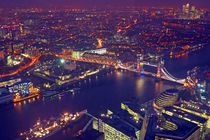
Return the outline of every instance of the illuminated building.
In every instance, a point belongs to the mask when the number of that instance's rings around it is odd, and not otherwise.
[[[165,118],[164,117],[162,113],[163,108],[169,106],[171,106],[177,101],[178,97],[178,90],[174,89],[170,89],[163,92],[159,95],[159,96],[154,99],[153,104],[154,109],[157,113],[158,117],[158,126],[163,128],[167,130],[173,131],[177,130],[177,125],[170,121],[169,121]]]
[[[190,6],[188,2],[185,7],[185,13],[189,13]]]
[[[107,49],[105,48],[101,48],[97,49],[94,49],[90,51],[90,53],[103,54],[105,54]]]
[[[206,129],[207,125],[207,120],[209,119],[204,118],[204,117],[193,114],[193,113],[182,110],[182,109],[175,105],[174,107],[168,107],[164,108],[164,110],[162,112],[170,116],[174,116],[185,120],[196,124],[200,127],[200,134],[199,134],[202,139],[205,137],[206,132],[208,132],[208,130],[206,130],[207,128]]]
[[[13,50],[15,54],[21,54],[23,49],[24,49],[24,45],[25,45],[23,41],[22,41],[17,40],[13,41],[12,45],[13,43]]]
[[[117,113],[114,113],[108,110],[107,114],[101,114],[101,116],[98,120],[94,120],[93,123],[93,129],[95,129],[99,131],[104,133],[104,140],[113,140],[117,139],[130,140],[130,139],[135,140],[140,140],[141,138],[141,131],[142,121],[136,121],[126,110],[122,110]]]
[[[97,48],[99,49],[95,49],[80,51],[72,51],[72,58],[79,59],[83,56],[84,53],[88,53],[99,54],[105,54],[107,49],[105,48]]]
[[[9,86],[9,90],[10,92],[15,94],[16,93],[20,92],[21,96],[25,96],[30,94],[32,92],[33,88],[33,83],[29,81],[21,81],[23,82],[19,82],[15,84],[10,87]]]
[[[74,74],[71,74],[59,76],[57,77],[59,78],[55,79],[55,82],[59,85],[60,85],[71,82],[76,81],[82,79],[83,79],[88,76],[98,73],[100,70],[98,69],[96,70],[88,70],[83,72],[82,71],[80,75],[76,76],[73,77]]]
[[[72,54],[72,58],[79,59],[80,59],[80,58],[83,54],[83,52],[77,51],[73,51]]]
[[[45,83],[43,80],[43,86],[46,88],[54,88],[52,87],[56,86],[61,87],[61,85],[77,81],[81,79],[83,79],[91,75],[98,73],[105,68],[103,65],[89,64],[81,62],[77,62],[70,60],[61,58],[58,58],[51,60],[44,63],[39,67],[35,68],[33,72],[32,73],[33,75],[42,79],[45,79],[46,81]],[[55,83],[53,84],[54,86],[52,86],[46,83],[49,83],[49,81]]]
[[[151,114],[150,116],[149,114],[145,115],[148,110],[146,110],[140,106],[134,103],[128,102],[122,102],[121,105],[122,110],[113,113],[109,109],[106,114],[101,114],[101,117],[94,119],[92,123],[93,129],[97,130],[104,133],[104,140],[126,139],[139,140],[143,139],[147,140],[160,139],[164,140],[165,139],[188,140],[201,139],[202,128],[192,120],[186,119],[188,116],[184,115],[180,118],[180,114],[176,114],[168,110],[162,109],[163,112],[161,114],[163,119],[161,121],[158,116]],[[194,119],[196,119],[202,123],[206,124],[206,119],[198,117]],[[174,123],[177,129],[169,129],[174,127],[173,125]],[[159,124],[163,123],[163,125]]]
[[[177,129],[175,130],[170,130],[160,127],[162,126],[157,125],[159,120],[157,116],[153,115],[154,116],[149,117],[145,139],[146,140],[165,140],[169,139],[178,140],[196,140],[200,139],[200,129],[198,125],[175,116],[170,116],[166,114],[163,114],[163,117],[167,120],[177,125]]]
[[[129,115],[130,113],[136,121],[141,121],[141,130],[140,139],[144,139],[145,135],[146,135],[146,131],[148,120],[146,113],[145,107],[144,109],[142,106],[141,106],[135,103],[127,102],[122,102],[121,105],[121,109],[128,111]]]
[[[204,138],[206,133],[209,131],[205,129],[208,128],[209,123],[207,120],[210,118],[204,116],[193,113],[192,109],[188,110],[187,108],[186,110],[186,106],[183,106],[183,103],[179,104],[180,105],[174,103],[178,100],[178,90],[172,89],[168,90],[167,90],[159,95],[158,97],[154,99],[153,104],[154,109],[157,113],[158,114],[157,119],[157,126],[165,130],[167,130],[174,131],[169,134],[174,134],[172,133],[178,131],[183,128],[181,127],[186,127],[179,123],[184,120],[188,121],[188,123],[193,123],[197,125],[197,127],[195,126],[193,127],[197,130],[194,133],[188,134],[188,137],[180,137],[181,140],[182,139],[190,139],[193,137],[197,137],[197,139]],[[179,120],[180,118],[180,122],[175,120]],[[176,119],[173,121],[171,120]],[[180,139],[179,138],[175,138],[178,139]],[[180,107],[181,106],[182,106],[184,107]],[[167,115],[167,119],[166,117]]]
[[[117,63],[117,57],[113,56],[115,55],[106,54],[100,55],[102,54],[92,53],[86,53],[88,52],[84,53],[80,59],[77,60],[80,61],[92,63],[96,63],[106,65],[116,65]],[[62,56],[60,57],[64,57],[66,56]]]
[[[192,5],[191,10],[192,11],[194,12],[196,10],[194,5],[193,7]]]
[[[131,114],[126,109],[122,109],[114,113],[108,109],[106,114],[102,114],[97,118],[88,113],[87,113],[80,118],[80,123],[74,125],[77,125],[77,128],[81,128],[82,129],[78,131],[79,136],[77,137],[83,139],[81,138],[87,139],[91,137],[93,140],[93,136],[95,140],[118,140],[116,139],[125,140],[140,140],[142,139],[141,135],[142,135],[141,130],[143,122],[143,119],[139,118],[139,119],[134,116]],[[125,105],[124,107],[128,105],[130,107],[136,110],[138,110],[138,109],[134,107],[140,107],[136,104],[135,104],[128,102],[124,102],[122,106]],[[78,124],[82,126],[78,127]]]
[[[18,65],[23,61],[23,57],[21,56],[17,56],[13,57],[10,55],[8,56],[7,57],[7,65],[15,65],[13,66]]]
[[[0,87],[7,87],[11,86],[16,83],[19,82],[21,82],[21,78],[19,77],[14,76],[16,77],[12,76],[11,76],[9,77],[1,78],[0,81]]]
[[[206,67],[196,67],[189,71],[188,70],[188,75],[187,80],[188,84],[193,90],[195,95],[197,95],[202,102],[208,104],[206,105],[210,105],[210,92],[209,94],[210,90],[210,70],[208,66]]]
[[[7,65],[11,65],[12,64],[12,60],[11,56],[8,56],[7,59]]]
[[[195,89],[196,87],[196,93],[201,96],[199,97],[203,100],[208,102],[209,104],[210,102],[209,92],[210,82],[205,81],[207,80],[202,81],[204,80],[199,80],[198,83],[197,82]]]
[[[101,114],[101,116],[97,119],[93,120],[93,129],[95,129],[99,131],[104,133],[104,139],[107,140],[113,140],[117,139],[128,140],[132,139],[133,140],[139,140],[144,139],[146,128],[144,127],[145,109],[137,104],[129,102],[125,102],[121,103],[121,109],[116,112],[113,112],[109,110],[108,109],[106,114]]]
[[[196,6],[191,6],[191,8],[189,3],[185,4],[187,5],[183,5],[182,10],[182,12],[180,16],[180,19],[192,19],[190,20],[196,19],[200,19],[201,17],[202,15],[203,17],[204,13],[202,10],[198,10],[194,7]]]
[[[109,111],[108,109],[106,114],[101,114],[101,116],[97,118],[89,114],[86,114],[85,121],[82,121],[82,123],[85,127],[79,131],[80,137],[81,137],[87,134],[94,136],[103,140],[113,140],[117,139],[128,140],[143,140],[141,139],[149,140],[158,139],[164,140],[168,139],[185,140],[194,140],[201,139],[201,136],[203,129],[201,124],[206,124],[206,119],[200,117],[196,117],[191,114],[187,113],[188,112],[183,113],[183,111],[173,107],[165,107],[162,111],[162,116],[165,120],[163,121],[171,123],[163,123],[168,125],[163,127],[162,127],[159,117],[153,114],[145,115],[148,110],[146,110],[139,105],[134,103],[128,102],[124,102],[120,104],[122,109],[116,112]],[[167,128],[170,128],[170,124],[176,124],[177,128],[172,130]],[[146,115],[148,117],[142,117]],[[98,131],[93,131],[92,129],[96,130]]]
[[[162,108],[163,110],[163,107],[171,106],[177,101],[178,97],[178,90],[174,89],[171,89],[167,90],[159,95],[159,96],[155,98],[153,104],[155,111],[159,112]]]
[[[32,83],[29,81],[23,81],[25,82],[21,82],[17,83],[14,85],[10,87],[9,86],[9,90],[12,94],[13,92],[13,101],[14,103],[19,102],[32,98],[39,96],[39,88],[35,88],[33,87],[33,83]]]
[[[5,54],[4,49],[1,49],[0,47],[0,58],[3,59],[5,58]]]
[[[195,91],[196,89],[196,94],[199,95],[200,98],[202,102],[204,102],[208,104],[210,104],[210,71],[209,67],[202,67],[198,69],[196,73],[197,73],[195,77],[196,77],[197,81],[196,79]]]
[[[134,115],[132,116],[138,119],[144,119],[145,115],[145,109],[137,104],[129,102],[122,102],[121,105],[121,109],[126,110],[127,110],[129,114]]]

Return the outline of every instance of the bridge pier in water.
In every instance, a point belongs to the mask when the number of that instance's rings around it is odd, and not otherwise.
[[[161,68],[163,68],[164,67],[162,62],[159,62],[157,66],[157,72],[156,76],[157,78],[161,78],[162,77]]]
[[[157,71],[156,76],[157,79],[161,79],[163,75],[163,72],[162,74],[161,70],[164,66],[164,61],[162,60],[158,63],[157,67]]]

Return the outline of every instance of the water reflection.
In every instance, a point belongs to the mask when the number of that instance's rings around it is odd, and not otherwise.
[[[123,75],[124,74],[120,71],[116,71],[116,76],[117,80],[121,80]]]
[[[163,82],[161,81],[159,82],[155,82],[155,96],[156,96],[160,93],[163,86]]]
[[[21,102],[17,102],[19,103],[14,103],[14,107],[17,112],[20,113],[22,112],[22,107]]]
[[[14,108],[19,112],[21,112],[21,108],[24,106],[36,101],[39,100],[40,97],[39,96],[29,99],[19,102],[13,103]]]
[[[139,78],[136,80],[136,92],[138,97],[142,97],[144,94],[144,87],[145,81],[143,77]]]

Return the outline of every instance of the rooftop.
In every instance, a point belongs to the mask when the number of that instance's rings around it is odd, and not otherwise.
[[[203,124],[204,123],[208,120],[204,118],[193,114],[191,113],[189,113],[185,111],[172,107],[166,107],[165,109],[169,111],[173,112],[177,114],[190,119]]]
[[[123,104],[127,105],[131,110],[139,114],[143,117],[145,116],[145,111],[143,111],[139,110],[144,108],[136,103],[128,102],[123,102]]]
[[[155,139],[155,135],[156,136],[164,138],[173,139],[182,140],[186,139],[191,135],[197,130],[200,128],[198,125],[180,118],[173,116],[171,116],[164,114],[163,115],[166,119],[167,120],[171,122],[176,124],[178,127],[179,128],[173,131],[168,130],[159,128],[157,124],[157,120],[158,120],[157,116],[153,116],[149,118],[149,120],[146,135],[145,139]]]
[[[132,137],[137,138],[135,133],[135,129],[123,121],[118,117],[114,115],[110,116],[112,117],[101,117],[100,119],[105,123],[109,125],[117,130],[130,137]]]
[[[130,114],[129,113],[127,110],[121,110],[115,114],[117,115],[115,116],[119,116],[119,120],[120,119],[123,121],[127,123],[136,129],[140,130],[142,126],[143,122],[143,119],[139,119],[137,123],[135,120],[134,120],[132,115]]]

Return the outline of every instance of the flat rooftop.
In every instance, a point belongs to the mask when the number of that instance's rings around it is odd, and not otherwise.
[[[135,133],[135,129],[120,119],[118,119],[120,118],[114,115],[110,116],[112,117],[100,117],[101,120],[105,123],[109,125],[117,130],[130,137],[132,137],[137,138]]]
[[[129,114],[130,113],[126,110],[120,109],[122,110],[120,110],[116,113],[115,113],[118,117],[119,115],[119,118],[123,121],[127,123],[136,129],[140,130],[142,126],[143,122],[143,119],[139,119],[139,121],[137,122],[133,119],[133,115]]]
[[[203,124],[204,123],[208,120],[204,118],[193,114],[191,113],[189,113],[180,109],[179,109],[172,107],[166,107],[165,110],[176,113],[177,114],[190,119],[198,122]]]
[[[139,114],[143,117],[145,116],[145,111],[143,111],[139,110],[144,108],[136,103],[128,102],[121,102],[126,105],[133,111]]]
[[[159,128],[157,123],[158,119],[156,115],[155,117],[154,115],[151,117],[149,119],[145,140],[155,139],[155,136],[171,139],[184,140],[194,133],[194,132],[200,128],[198,125],[180,118],[173,116],[171,116],[164,114],[163,115],[166,119],[167,120],[171,122],[176,124],[178,127],[179,128],[173,131],[168,130]]]

